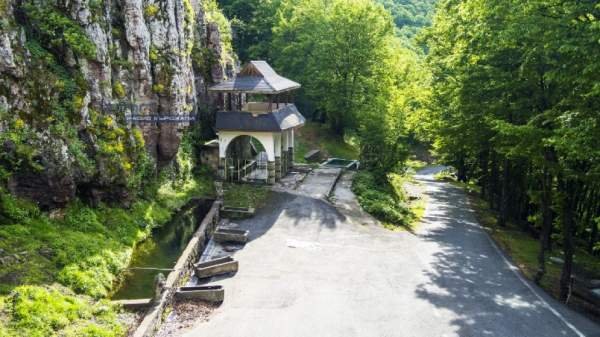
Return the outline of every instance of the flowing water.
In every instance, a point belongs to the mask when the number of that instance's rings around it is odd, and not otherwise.
[[[136,246],[129,269],[125,271],[125,277],[117,291],[113,294],[112,299],[133,299],[154,297],[154,279],[158,273],[163,273],[165,277],[169,274],[169,270],[141,269],[135,268],[143,268],[169,269],[174,267],[180,255],[187,245],[196,230],[211,207],[212,200],[195,200],[172,218],[171,222],[153,230],[151,237]]]

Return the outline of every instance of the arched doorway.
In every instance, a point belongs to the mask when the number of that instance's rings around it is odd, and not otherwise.
[[[224,176],[227,181],[257,182],[266,183],[268,179],[268,155],[264,144],[257,138],[247,135],[239,135],[232,139],[227,145],[225,153],[225,159]]]

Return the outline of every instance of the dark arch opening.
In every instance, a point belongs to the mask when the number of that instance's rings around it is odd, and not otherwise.
[[[257,182],[266,183],[268,178],[268,171],[267,167],[268,159],[266,150],[261,142],[257,139],[248,135],[241,135],[234,138],[228,145],[226,151],[226,155],[225,176],[228,181]]]

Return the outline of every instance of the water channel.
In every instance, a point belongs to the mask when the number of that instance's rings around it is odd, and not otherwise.
[[[174,267],[179,257],[212,205],[213,200],[203,199],[198,199],[192,201],[176,214],[170,222],[153,230],[151,237],[136,246],[130,266],[125,272],[124,278],[119,287],[113,295],[111,299],[133,299],[153,297],[154,287],[154,279],[158,273],[163,273],[166,277],[170,271],[156,269],[170,269]],[[137,269],[139,268],[151,268],[149,269]]]

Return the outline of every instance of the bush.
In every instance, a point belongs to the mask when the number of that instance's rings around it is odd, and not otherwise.
[[[397,226],[408,226],[413,216],[408,206],[405,202],[402,194],[396,192],[394,188],[389,181],[378,181],[373,174],[367,171],[363,171],[356,174],[353,181],[352,189],[356,196],[361,206],[364,210],[383,222]]]
[[[44,4],[43,5],[26,2],[23,7],[30,23],[35,31],[47,45],[61,49],[68,46],[76,55],[90,59],[96,58],[96,47],[86,34],[83,28],[76,22],[54,7]]]
[[[125,88],[122,83],[118,82],[115,82],[113,86],[113,94],[118,98],[124,98],[126,94],[126,92]]]
[[[144,10],[144,14],[146,18],[150,18],[154,17],[158,14],[159,10],[159,8],[157,5],[153,4],[150,4],[146,6]]]

